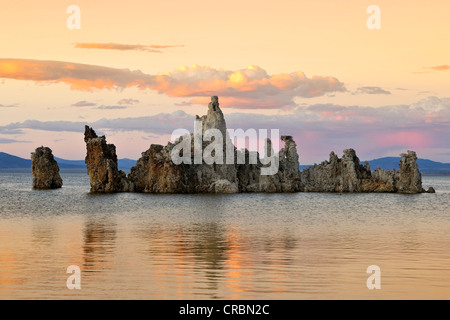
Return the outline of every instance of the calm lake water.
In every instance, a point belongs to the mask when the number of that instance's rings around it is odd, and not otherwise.
[[[89,182],[86,172],[63,172],[64,188],[51,191],[36,191],[31,189],[31,174],[23,171],[0,171],[0,299],[351,299],[450,299],[450,177],[423,177],[424,187],[434,186],[438,193],[415,195],[380,194],[323,194],[309,193],[287,194],[186,195],[117,194],[111,195],[89,195]],[[67,268],[72,264],[81,268],[82,290],[67,290]],[[367,290],[366,281],[369,276],[366,272],[369,265],[378,265],[381,270],[381,290]]]

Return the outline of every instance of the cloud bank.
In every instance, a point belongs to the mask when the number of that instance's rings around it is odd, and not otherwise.
[[[120,69],[91,65],[54,61],[10,59],[0,59],[0,78],[23,80],[28,80],[47,83],[66,83],[74,90],[92,91],[96,89],[121,89],[129,87],[135,87],[145,90],[153,90],[171,97],[183,97],[190,98],[189,103],[206,103],[205,97],[213,95],[219,95],[226,106],[236,108],[282,108],[288,106],[295,106],[294,100],[296,97],[307,98],[322,96],[326,94],[346,91],[344,84],[334,77],[328,76],[316,76],[308,77],[300,71],[270,75],[263,69],[257,66],[251,66],[236,71],[232,71],[203,66],[181,67],[171,72],[160,73],[155,75],[145,74],[138,70]]]
[[[0,138],[0,144],[5,144],[22,143],[30,143],[30,141],[23,141],[12,139],[8,139]]]
[[[97,109],[102,110],[117,110],[126,109],[129,107],[125,106],[121,105],[122,106],[106,106],[102,105],[98,107],[97,108]]]
[[[354,94],[365,94],[380,95],[378,94],[385,95],[390,95],[391,93],[391,92],[380,87],[366,86],[364,87],[359,87]]]
[[[289,114],[268,115],[243,113],[232,113],[226,114],[228,129],[241,129],[279,129],[282,134],[293,135],[299,147],[300,158],[303,163],[327,158],[330,151],[334,150],[338,153],[347,148],[355,148],[362,157],[367,158],[396,154],[411,149],[417,151],[421,157],[435,154],[435,150],[448,150],[450,146],[450,98],[429,97],[412,104],[377,107],[345,106],[330,104],[317,104],[293,109]],[[113,132],[132,132],[139,131],[147,135],[169,135],[177,128],[193,129],[194,117],[181,110],[147,117],[104,119],[89,123],[93,128]],[[53,131],[58,132],[62,131],[75,132],[82,134],[85,122],[70,122],[62,121],[44,122],[33,120],[29,120],[0,127],[0,134],[15,134],[24,133],[24,129]]]
[[[450,70],[450,65],[441,65],[439,66],[429,67],[426,69],[436,70],[434,71],[439,71]]]
[[[163,53],[162,49],[165,49],[177,47],[184,47],[184,45],[145,45],[135,44],[135,45],[115,43],[109,42],[111,43],[76,43],[74,48],[91,49],[116,50],[123,51],[143,51],[155,53]]]
[[[71,106],[78,107],[92,107],[98,105],[95,103],[84,101],[80,101],[78,102],[77,102],[71,105]]]
[[[131,105],[138,104],[140,101],[136,99],[129,98],[127,99],[122,99],[117,102],[120,105]]]

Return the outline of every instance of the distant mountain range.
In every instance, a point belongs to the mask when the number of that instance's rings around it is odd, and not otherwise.
[[[417,162],[421,173],[428,174],[443,174],[450,175],[450,163],[443,163],[425,159],[418,159]],[[398,169],[401,158],[399,157],[385,157],[377,159],[371,160],[368,161],[372,170],[379,168],[386,170],[390,169]],[[310,166],[308,165],[301,165],[300,168],[302,170]],[[364,163],[364,161],[361,162]]]
[[[31,160],[25,159],[15,156],[6,153],[0,152],[0,169],[20,169],[31,168]],[[86,169],[86,165],[84,160],[67,160],[55,157],[55,159],[61,169]],[[119,169],[126,170],[136,165],[136,160],[126,159],[118,159]]]
[[[425,159],[418,159],[417,161],[419,169],[422,173],[429,174],[433,173],[434,174],[450,174],[450,163],[443,163]],[[369,161],[372,170],[379,168],[386,170],[395,168],[398,169],[401,158],[399,157],[385,157]]]
[[[25,159],[5,153],[0,152],[0,169],[22,169],[31,168],[31,160]],[[437,162],[425,159],[418,159],[418,165],[421,172],[425,174],[450,174],[450,164]],[[375,159],[369,161],[372,170],[379,168],[384,169],[384,170],[397,168],[401,159],[400,157],[385,157],[383,158]],[[67,160],[55,157],[61,169],[87,169],[84,160]],[[136,160],[126,159],[118,159],[119,169],[123,170],[127,170],[136,165]],[[311,165],[301,165],[299,169],[303,170]]]

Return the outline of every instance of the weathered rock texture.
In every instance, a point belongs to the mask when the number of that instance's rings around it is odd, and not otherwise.
[[[155,193],[180,193],[187,192],[185,175],[182,165],[175,165],[171,159],[171,152],[174,145],[170,143],[165,147],[158,145],[151,145],[150,149],[142,154],[142,157],[137,161],[137,165],[131,169],[131,172],[128,177],[136,192]]]
[[[87,150],[86,163],[91,186],[91,192],[98,193],[106,193],[119,192],[134,191],[134,187],[130,183],[123,171],[118,170],[118,163],[115,146],[111,144],[107,144],[105,136],[98,137],[94,130],[86,126],[85,129],[85,139]]]
[[[272,175],[264,175],[260,172],[271,165],[262,163],[258,153],[245,150],[237,150],[232,143],[228,134],[224,116],[219,106],[218,98],[214,96],[209,104],[207,114],[195,120],[201,122],[197,129],[204,135],[207,129],[216,129],[222,133],[223,141],[197,141],[194,134],[182,136],[174,144],[169,142],[166,146],[153,144],[141,157],[128,176],[117,168],[117,158],[115,146],[106,143],[105,137],[98,137],[93,129],[86,126],[85,137],[87,152],[86,162],[91,185],[91,192],[134,192],[157,193],[222,193],[255,192],[389,192],[416,193],[422,192],[421,177],[417,167],[415,152],[402,155],[400,170],[388,171],[376,170],[372,176],[368,163],[362,166],[353,149],[345,150],[341,160],[332,152],[329,160],[300,172],[299,167],[299,158],[296,144],[291,136],[282,136],[285,146],[277,153],[273,153],[271,140],[266,138],[265,154],[274,155],[279,163],[278,172]],[[176,164],[172,160],[172,152],[180,142],[186,142],[188,151],[190,147],[190,163]],[[205,153],[216,142],[217,148],[209,154],[213,156],[223,151],[223,163],[206,163],[204,158],[196,160],[196,148]],[[234,157],[234,164],[225,164],[227,147],[231,148],[230,154]],[[245,157],[245,163],[238,163],[237,158]],[[256,163],[249,162],[250,156],[256,158]],[[184,148],[179,155],[184,156]]]
[[[41,147],[36,149],[34,153],[33,152],[31,156],[32,164],[33,188],[38,189],[54,189],[61,188],[63,184],[62,178],[59,173],[60,169],[54,157],[50,148],[46,147]]]
[[[417,157],[415,152],[409,150],[407,154],[401,154],[402,159],[399,165],[399,169],[389,170],[376,169],[372,174],[369,164],[361,165],[360,162],[353,149],[346,149],[341,160],[336,156],[333,151],[330,155],[330,160],[322,162],[320,165],[315,165],[304,170],[301,174],[301,182],[303,190],[307,192],[380,192],[415,193],[426,192],[422,189],[421,174],[417,166]]]

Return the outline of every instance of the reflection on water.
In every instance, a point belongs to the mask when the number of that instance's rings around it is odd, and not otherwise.
[[[54,240],[56,236],[55,234],[55,230],[54,226],[50,223],[50,224],[42,222],[35,222],[31,228],[31,240],[33,247],[41,249],[49,248]]]
[[[83,266],[82,270],[86,272],[104,270],[108,268],[108,262],[114,254],[116,236],[115,225],[107,219],[105,220],[98,220],[88,216],[83,232],[84,236],[83,243]]]
[[[29,189],[29,174],[7,175],[0,173],[1,192],[0,198],[0,299],[22,298],[63,299],[249,299],[428,298],[450,299],[450,179],[436,177],[428,182],[437,187],[437,195],[369,195],[299,194],[277,195],[153,195],[127,194],[92,196],[85,192],[85,175],[73,173],[64,189],[53,192],[36,192]],[[66,268],[71,265],[79,265],[82,272],[82,290],[72,292],[66,288]],[[382,275],[382,291],[369,291],[366,286],[367,267],[374,264],[380,266]]]
[[[290,273],[296,269],[295,262],[296,240],[288,234],[271,235],[262,239],[258,237],[246,235],[238,229],[232,229],[220,223],[195,223],[187,227],[177,226],[170,228],[165,228],[159,225],[142,225],[134,233],[141,243],[147,246],[141,249],[142,259],[148,263],[151,268],[156,265],[164,267],[156,270],[158,277],[157,281],[162,288],[169,289],[172,282],[190,298],[250,298],[258,291],[269,294],[288,291],[290,287],[294,288],[296,284],[289,283]],[[263,282],[274,281],[269,287]],[[172,269],[167,270],[169,264]],[[170,279],[169,284],[165,279]]]

